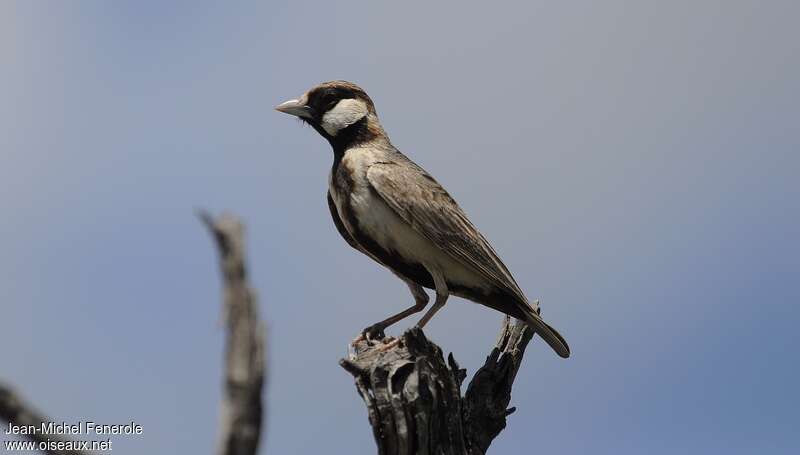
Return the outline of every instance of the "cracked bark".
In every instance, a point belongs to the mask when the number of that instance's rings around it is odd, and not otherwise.
[[[340,360],[340,365],[354,376],[357,390],[366,405],[379,455],[443,454],[452,455],[484,455],[493,440],[505,427],[507,418],[516,408],[508,408],[512,387],[526,348],[534,333],[525,323],[506,317],[496,344],[483,365],[472,378],[463,397],[459,390],[467,375],[450,353],[445,364],[441,348],[426,338],[422,330],[414,327],[401,336],[399,344],[387,350],[381,349],[380,343],[358,342],[349,358]]]

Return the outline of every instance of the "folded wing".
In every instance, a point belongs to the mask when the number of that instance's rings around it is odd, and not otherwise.
[[[495,285],[510,292],[522,302],[528,302],[512,276],[488,242],[469,220],[463,211],[442,186],[424,170],[398,153],[396,161],[385,161],[372,164],[367,171],[367,179],[375,191],[389,206],[418,232],[427,238],[456,260],[479,273]]]
[[[372,164],[367,171],[367,179],[375,191],[391,208],[417,231],[462,264],[473,269],[500,289],[515,297],[515,302],[507,302],[516,306],[516,313],[522,316],[559,356],[566,358],[570,356],[569,346],[561,335],[541,319],[538,309],[531,306],[508,270],[488,242],[469,220],[458,205],[433,177],[403,155],[397,154],[395,159]]]

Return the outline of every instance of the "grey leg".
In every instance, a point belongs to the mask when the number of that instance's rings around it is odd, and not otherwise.
[[[415,300],[415,304],[407,309],[373,325],[363,330],[362,334],[366,339],[384,338],[383,330],[387,327],[411,315],[419,312],[423,310],[429,301],[429,296],[419,284],[403,279],[408,286]]]
[[[449,292],[446,281],[441,273],[437,270],[429,270],[433,278],[436,290],[436,299],[433,305],[417,324],[417,328],[423,328],[435,314],[437,312],[444,306],[449,296]]]

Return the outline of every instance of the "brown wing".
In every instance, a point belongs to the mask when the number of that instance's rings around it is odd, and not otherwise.
[[[380,162],[371,165],[367,171],[367,179],[373,188],[389,206],[418,232],[430,240],[452,257],[464,265],[476,271],[497,286],[508,291],[526,304],[527,300],[510,273],[488,242],[469,220],[463,211],[442,186],[424,170],[401,154],[397,154],[396,160]]]
[[[501,289],[516,297],[515,304],[527,321],[559,356],[566,358],[570,355],[569,346],[561,335],[541,319],[536,308],[532,307],[507,269],[487,241],[469,220],[463,211],[441,185],[421,168],[400,153],[390,160],[373,164],[367,171],[367,179],[373,188],[391,208],[417,231],[459,262],[479,273]]]

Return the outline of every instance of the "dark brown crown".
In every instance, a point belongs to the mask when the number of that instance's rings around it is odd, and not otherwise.
[[[312,108],[314,112],[321,116],[336,105],[341,99],[360,99],[366,102],[368,108],[371,113],[376,113],[374,103],[364,90],[355,84],[347,81],[339,80],[322,83],[311,89],[308,93],[307,105]]]

